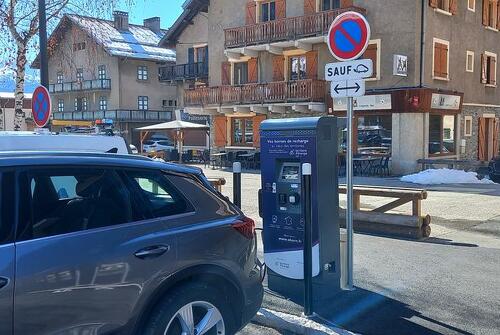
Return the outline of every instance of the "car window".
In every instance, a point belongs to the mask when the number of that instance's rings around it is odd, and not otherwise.
[[[153,141],[146,141],[142,144],[147,145],[152,145],[156,143]]]
[[[172,144],[171,142],[167,141],[159,141],[158,144],[164,146],[171,146]]]
[[[127,223],[132,221],[132,209],[129,191],[123,184],[121,180],[113,170],[88,168],[70,169],[56,169],[35,170],[26,174],[20,183],[27,183],[28,187],[21,188],[26,190],[22,196],[20,217],[24,220],[21,225],[20,240],[33,239]]]
[[[14,226],[14,213],[15,197],[13,196],[14,192],[14,175],[11,171],[7,173],[0,173],[0,187],[1,185],[0,194],[0,245],[12,242],[12,234]]]
[[[160,171],[127,171],[125,173],[130,185],[132,194],[138,198],[135,200],[145,205],[139,209],[145,217],[155,218],[166,217],[186,213],[192,211],[192,207],[180,193],[165,177]]]

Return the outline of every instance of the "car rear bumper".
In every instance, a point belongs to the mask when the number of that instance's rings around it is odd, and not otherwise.
[[[242,320],[241,329],[250,322],[257,313],[261,307],[263,299],[264,291],[262,284],[259,283],[259,285],[255,285],[255,287],[252,292],[248,292],[247,297],[252,297],[252,299],[248,299],[243,309],[242,314]]]

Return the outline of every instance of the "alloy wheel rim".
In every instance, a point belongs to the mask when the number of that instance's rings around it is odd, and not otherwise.
[[[221,313],[214,305],[208,302],[200,301],[189,303],[180,308],[174,315],[169,322],[164,332],[164,335],[215,335],[225,335],[225,324]]]

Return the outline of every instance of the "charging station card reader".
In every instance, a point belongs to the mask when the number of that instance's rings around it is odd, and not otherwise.
[[[331,117],[283,119],[266,120],[261,125],[261,158],[262,188],[260,192],[260,212],[263,219],[263,236],[265,261],[269,271],[269,288],[288,297],[301,296],[303,289],[304,268],[303,259],[304,219],[302,213],[302,174],[301,167],[303,163],[310,163],[312,167],[312,209],[313,223],[312,229],[313,247],[313,285],[327,295],[340,290],[340,234],[338,218],[338,188],[337,165],[338,142],[336,118]]]

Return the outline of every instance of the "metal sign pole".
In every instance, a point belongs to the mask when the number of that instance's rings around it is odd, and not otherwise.
[[[347,189],[347,213],[346,217],[347,239],[347,261],[348,265],[347,274],[347,286],[349,290],[354,290],[353,279],[353,166],[353,102],[353,98],[349,96],[347,104],[347,150],[346,167]]]
[[[302,210],[304,217],[304,250],[303,254],[304,270],[304,315],[307,317],[311,317],[314,315],[313,310],[313,289],[312,280],[313,276],[312,253],[312,198],[311,190],[312,166],[309,162],[302,165],[302,195],[303,199],[302,204]]]

